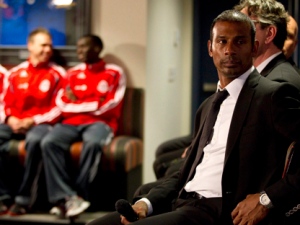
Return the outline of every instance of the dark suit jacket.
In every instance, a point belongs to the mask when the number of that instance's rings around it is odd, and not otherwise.
[[[285,155],[288,147],[292,140],[300,140],[300,102],[297,100],[299,91],[294,87],[286,83],[273,82],[268,79],[263,77],[255,70],[247,79],[241,91],[235,107],[229,132],[225,156],[224,168],[222,178],[223,212],[228,221],[232,221],[229,217],[231,212],[241,200],[245,199],[248,194],[258,193],[265,190],[271,199],[276,209],[272,210],[277,215],[283,216],[288,209],[295,204],[295,197],[300,198],[300,176],[290,176],[282,180],[281,177],[284,166]],[[181,170],[174,176],[166,180],[163,184],[152,189],[146,197],[149,199],[153,206],[154,211],[160,211],[163,206],[181,193],[184,186],[194,176],[194,170],[191,169],[194,163],[199,164],[202,154],[202,150],[198,152],[198,144],[201,136],[203,124],[213,97],[211,97],[203,102],[197,112],[195,121],[200,121],[195,127],[198,128],[198,132],[192,143],[189,154]],[[190,176],[190,171],[193,171]]]
[[[297,66],[292,57],[291,57],[288,59],[287,60],[295,69],[298,73],[300,76],[300,68],[298,67]]]
[[[287,60],[283,54],[282,52],[281,54],[277,56],[272,60],[271,60],[265,68],[261,71],[261,75],[271,80],[281,82],[288,82],[292,84],[298,88],[300,91],[300,77],[299,73],[291,63]]]

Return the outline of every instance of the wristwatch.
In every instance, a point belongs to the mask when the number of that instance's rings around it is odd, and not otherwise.
[[[260,193],[260,197],[259,200],[260,204],[269,209],[273,208],[273,205],[270,199],[266,193],[266,191],[265,193],[264,191]]]

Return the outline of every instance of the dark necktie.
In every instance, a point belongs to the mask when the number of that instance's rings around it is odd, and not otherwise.
[[[213,128],[217,118],[220,108],[220,106],[225,99],[226,99],[228,95],[228,91],[226,89],[222,91],[219,91],[215,94],[214,99],[213,101],[204,125],[203,130],[199,144],[199,148],[203,148],[211,141],[213,134]]]
[[[198,147],[198,151],[196,157],[189,174],[187,182],[188,181],[192,178],[192,177],[198,164],[199,164],[201,156],[202,156],[203,148],[210,142],[213,135],[213,128],[219,112],[220,108],[220,106],[229,94],[227,90],[225,89],[224,91],[220,91],[216,93],[213,100],[209,111],[204,125],[201,137],[199,143]]]

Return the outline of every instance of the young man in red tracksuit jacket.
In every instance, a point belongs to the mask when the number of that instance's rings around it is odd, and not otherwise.
[[[41,159],[40,141],[57,121],[60,117],[61,112],[55,103],[55,98],[58,92],[63,86],[65,74],[65,70],[61,67],[49,61],[52,55],[52,39],[50,34],[46,29],[38,28],[30,33],[28,39],[28,44],[29,56],[28,60],[20,64],[8,71],[7,76],[8,85],[4,97],[4,105],[5,119],[3,124],[0,124],[0,171],[4,171],[0,176],[0,213],[5,213],[11,201],[11,194],[7,188],[1,175],[5,175],[4,164],[4,158],[8,155],[9,147],[9,140],[14,139],[25,139],[26,155],[24,173],[22,182],[14,201],[16,202],[8,209],[8,214],[13,215],[25,214],[29,207],[31,198],[31,190]]]
[[[89,184],[93,179],[100,160],[102,148],[109,143],[116,132],[118,128],[118,120],[120,113],[126,86],[126,79],[122,69],[116,65],[106,63],[99,55],[103,48],[102,40],[97,36],[93,35],[85,35],[77,41],[77,50],[78,58],[82,63],[68,70],[67,75],[67,83],[64,89],[60,91],[56,99],[56,103],[63,113],[61,124],[57,124],[54,128],[42,141],[42,154],[43,152],[47,188],[49,201],[55,205],[50,212],[54,214],[64,212],[66,217],[75,217],[87,209],[91,203],[88,200],[88,188]],[[79,171],[74,182],[67,170],[68,166],[65,158],[65,153],[69,151],[71,144],[79,140],[83,140],[83,148],[80,157]]]

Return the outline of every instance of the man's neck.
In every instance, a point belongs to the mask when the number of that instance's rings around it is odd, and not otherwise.
[[[41,62],[35,59],[29,58],[29,60],[30,64],[34,67],[38,67],[46,65],[50,62],[46,61],[48,62]]]
[[[281,50],[274,46],[275,47],[271,48],[268,49],[264,52],[260,54],[256,57],[255,56],[253,60],[253,64],[256,68],[257,67],[267,59],[271,56],[279,52],[281,52]]]

